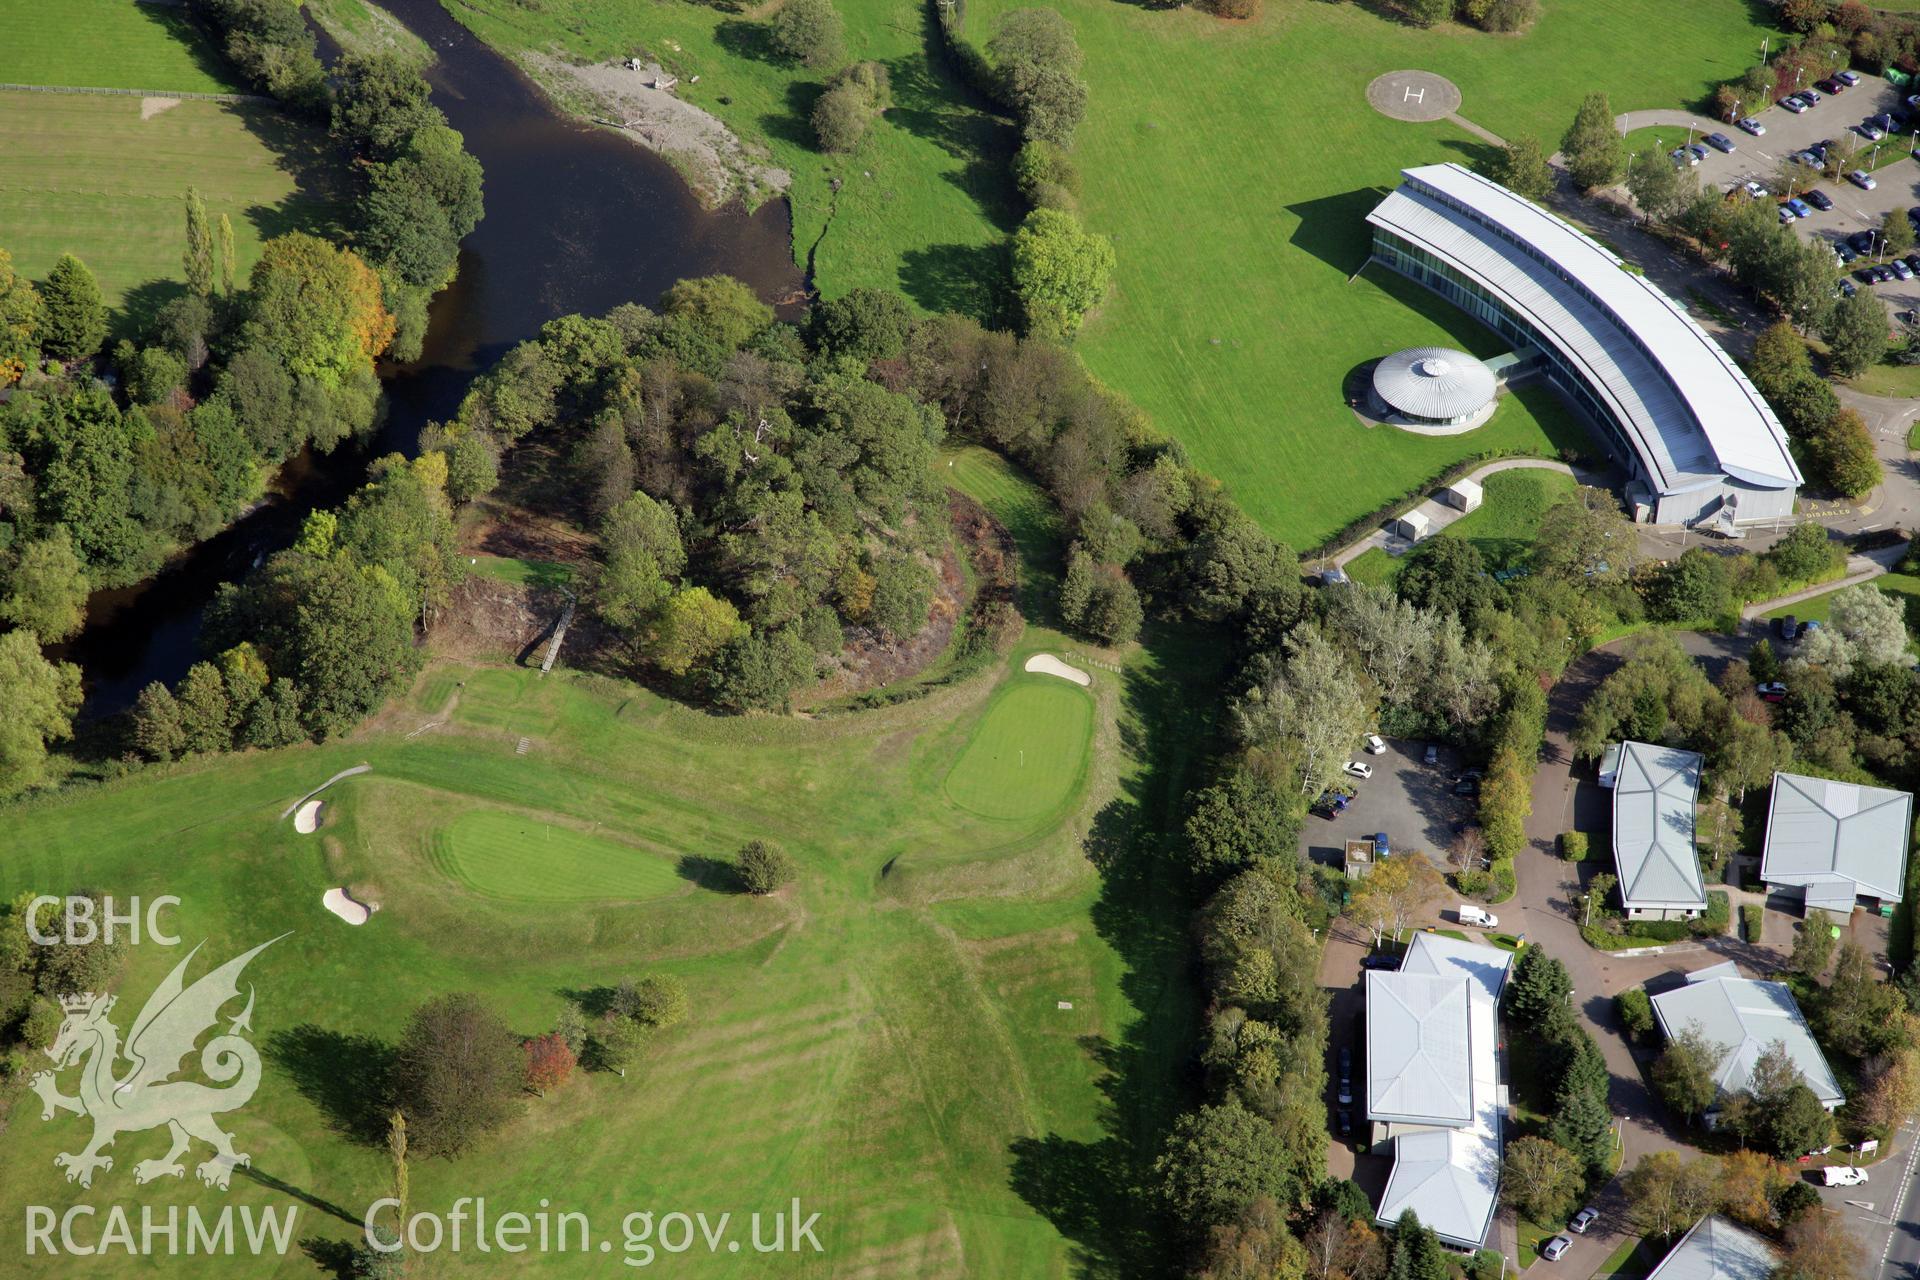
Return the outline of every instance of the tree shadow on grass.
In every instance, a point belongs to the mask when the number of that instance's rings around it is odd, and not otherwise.
[[[238,1173],[266,1188],[280,1193],[347,1223],[358,1227],[363,1219],[348,1209],[295,1186],[249,1165],[238,1166]]]
[[[1153,624],[1142,638],[1156,662],[1135,664],[1122,676],[1125,711],[1118,728],[1125,751],[1143,766],[1096,816],[1083,848],[1102,880],[1092,919],[1099,934],[1126,962],[1121,991],[1134,1012],[1119,1040],[1085,1036],[1080,1044],[1101,1069],[1103,1137],[1088,1143],[1053,1134],[1016,1140],[1011,1146],[1011,1188],[1073,1242],[1080,1272],[1105,1278],[1177,1274],[1182,1247],[1155,1198],[1152,1167],[1174,1118],[1196,1094],[1189,1068],[1198,1031],[1199,994],[1191,962],[1188,926],[1196,891],[1177,855],[1184,794],[1196,782],[1215,730],[1207,709],[1218,686],[1219,648],[1192,631]]]
[[[684,879],[703,889],[726,894],[737,894],[744,891],[734,865],[723,860],[699,855],[688,854],[680,858],[676,864],[676,872]]]
[[[944,244],[912,249],[904,253],[899,271],[900,291],[931,312],[952,311],[970,315],[991,326],[1003,321],[1010,309],[1006,283],[1007,259],[1005,246],[997,243],[981,245]]]
[[[794,80],[787,85],[785,96],[787,105],[785,112],[760,116],[760,126],[768,136],[782,140],[799,147],[813,149],[817,147],[818,141],[811,119],[815,103],[826,88],[823,84],[808,80]]]
[[[321,1271],[337,1280],[358,1280],[355,1266],[356,1250],[352,1243],[320,1237],[309,1237],[299,1242],[300,1248],[315,1264]]]
[[[112,315],[112,329],[108,341],[108,347],[122,339],[128,339],[138,343],[153,331],[160,311],[169,303],[186,295],[186,284],[177,280],[153,279],[134,286],[126,291],[119,307]]]
[[[610,1013],[617,990],[614,986],[602,986],[588,988],[562,988],[556,993],[572,1004],[586,1017],[596,1019]]]
[[[354,191],[324,130],[265,105],[249,103],[223,103],[219,109],[234,116],[276,159],[278,167],[292,178],[296,189],[276,204],[253,204],[241,212],[263,241],[298,229],[341,243],[349,238],[348,214]],[[216,219],[225,209],[209,207],[209,214]]]
[[[1469,139],[1448,139],[1442,142],[1442,148],[1459,154],[1460,162],[1479,172],[1486,173],[1503,155],[1500,148],[1477,138]]]
[[[723,49],[736,56],[777,66],[790,66],[792,61],[774,47],[770,23],[735,18],[722,20],[714,30],[715,42]]]
[[[392,1102],[392,1075],[397,1056],[396,1048],[372,1037],[348,1035],[306,1023],[270,1037],[266,1045],[268,1058],[293,1077],[300,1094],[320,1110],[332,1128],[355,1142],[376,1146],[384,1142]]]

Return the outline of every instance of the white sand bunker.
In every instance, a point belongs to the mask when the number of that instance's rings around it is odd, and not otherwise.
[[[180,105],[181,99],[172,97],[154,96],[142,96],[141,101],[141,120],[146,120]]]
[[[374,909],[353,900],[343,888],[333,888],[324,892],[322,901],[325,908],[349,924],[357,926],[366,923]]]
[[[311,800],[301,805],[294,816],[294,829],[301,834],[311,834],[317,829],[322,802],[317,800]]]
[[[1069,665],[1054,655],[1042,653],[1031,656],[1024,665],[1024,670],[1030,673],[1039,673],[1052,675],[1065,679],[1082,686],[1089,686],[1092,682],[1090,674]]]

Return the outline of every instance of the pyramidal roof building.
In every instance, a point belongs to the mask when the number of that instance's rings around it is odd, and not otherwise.
[[[1630,918],[1674,919],[1698,916],[1708,906],[1694,839],[1695,804],[1703,756],[1690,751],[1630,741],[1621,744],[1613,795],[1613,846],[1621,898]]]
[[[1822,908],[1848,915],[1863,896],[1878,903],[1902,901],[1913,797],[1907,792],[1779,772],[1773,781],[1761,871],[1770,888],[1798,891],[1808,908]]]
[[[1748,1088],[1757,1061],[1774,1044],[1779,1042],[1812,1092],[1830,1112],[1844,1101],[1843,1093],[1790,990],[1784,983],[1742,978],[1731,960],[1691,973],[1683,986],[1650,997],[1661,1031],[1670,1039],[1688,1027],[1697,1027],[1707,1040],[1721,1047],[1722,1057],[1712,1070],[1719,1098]],[[1718,1102],[1707,1112],[1710,1121],[1717,1115]]]
[[[1461,1248],[1477,1248],[1484,1242],[1498,1199],[1505,1090],[1500,1083],[1497,1007],[1512,956],[1494,947],[1424,933],[1417,936],[1397,972],[1366,972],[1366,1103],[1376,1142],[1393,1142],[1395,1163],[1376,1220],[1392,1224],[1410,1207],[1442,1240]]]

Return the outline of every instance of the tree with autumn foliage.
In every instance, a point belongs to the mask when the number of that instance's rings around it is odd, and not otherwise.
[[[395,331],[395,319],[382,304],[379,278],[355,253],[305,233],[295,232],[267,241],[250,277],[243,345],[271,353],[292,375],[314,378],[330,390],[358,371],[369,370],[374,359],[387,349]]]
[[[555,1031],[526,1041],[523,1046],[526,1056],[526,1087],[537,1095],[542,1095],[562,1085],[570,1078],[577,1063],[575,1052],[564,1038]]]

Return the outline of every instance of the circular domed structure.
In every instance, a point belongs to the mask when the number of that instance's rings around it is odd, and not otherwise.
[[[1492,409],[1498,380],[1485,363],[1461,351],[1438,347],[1405,349],[1380,361],[1372,375],[1373,393],[1389,410],[1414,424],[1430,426],[1460,426],[1482,420]]]

